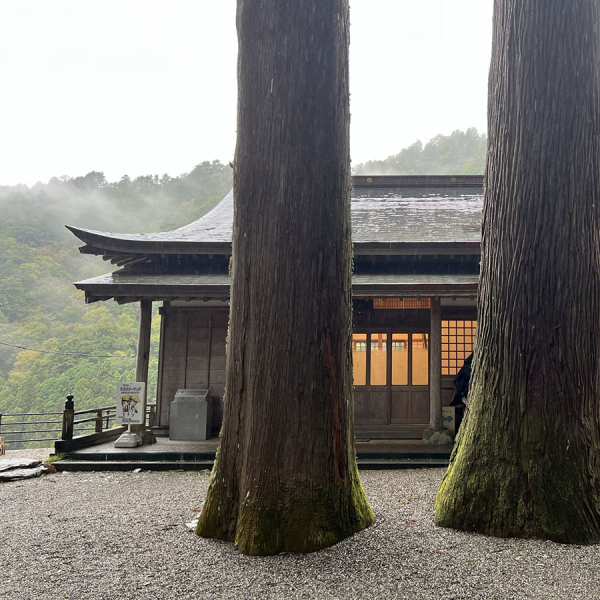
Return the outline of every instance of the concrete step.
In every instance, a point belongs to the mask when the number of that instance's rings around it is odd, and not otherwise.
[[[205,461],[130,461],[126,460],[112,461],[76,460],[65,459],[53,462],[53,466],[59,471],[131,471],[136,469],[140,469],[146,471],[174,471],[191,470],[195,471],[206,470],[211,470],[213,465],[213,460]]]
[[[74,452],[62,454],[65,460],[89,461],[99,462],[108,461],[120,462],[118,461],[147,463],[145,462],[192,462],[213,461],[215,457],[215,452],[205,452],[201,453],[193,452],[135,452],[124,450],[116,452],[91,452],[87,450],[83,452]],[[357,457],[358,462],[366,462],[374,460],[397,460],[444,461],[448,462],[450,452],[378,452],[374,453],[358,452]]]
[[[124,450],[105,452],[91,451],[87,449],[83,451],[65,453],[61,456],[65,460],[87,462],[123,462],[140,463],[144,464],[150,462],[188,462],[192,463],[197,462],[213,462],[215,457],[215,452],[139,452]]]
[[[211,470],[213,465],[213,460],[179,461],[141,460],[84,460],[64,459],[52,463],[58,471],[129,471],[140,469],[146,471],[190,471]],[[358,459],[358,470],[383,470],[429,468],[446,468],[449,460],[441,459]]]

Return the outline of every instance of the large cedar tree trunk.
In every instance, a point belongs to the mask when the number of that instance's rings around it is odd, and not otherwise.
[[[478,300],[479,320],[468,414],[436,502],[436,522],[441,525],[495,535],[542,538],[575,544],[600,540],[600,369],[600,255],[599,216],[600,205],[599,6],[598,0],[495,0],[493,47],[489,86],[489,140],[483,220],[482,268]]]
[[[326,547],[370,525],[374,518],[359,480],[354,448],[351,346],[351,271],[348,66],[348,0],[238,0],[239,77],[238,136],[234,172],[235,209],[233,232],[232,282],[223,435],[197,531],[200,535],[234,542],[243,554],[275,554],[283,551],[306,552]]]

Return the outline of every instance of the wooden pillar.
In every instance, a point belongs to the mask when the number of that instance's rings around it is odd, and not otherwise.
[[[439,298],[431,298],[430,321],[430,374],[429,379],[430,401],[430,429],[436,431],[442,430],[443,426],[442,419],[442,400],[441,377],[441,304]]]
[[[165,416],[165,407],[168,407],[173,398],[167,398],[163,396],[163,375],[164,371],[165,341],[165,334],[167,327],[167,321],[168,317],[167,310],[170,305],[170,301],[164,301],[163,306],[158,309],[161,316],[160,328],[159,351],[158,365],[157,386],[156,426],[160,428],[162,432],[158,435],[168,436],[168,420]]]
[[[152,301],[144,299],[140,301],[140,320],[137,355],[136,374],[136,381],[148,383],[149,358],[151,331],[152,307]]]
[[[146,404],[147,394],[149,363],[149,359],[151,332],[152,308],[152,300],[141,299],[140,304],[140,320],[138,341],[136,371],[136,381],[146,383],[144,405]],[[145,425],[132,426],[132,431],[141,436],[144,443],[152,443],[155,441],[154,436],[146,429]]]

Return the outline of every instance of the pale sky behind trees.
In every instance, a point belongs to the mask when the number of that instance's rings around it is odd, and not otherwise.
[[[235,147],[236,117],[236,59],[235,0],[55,0],[1,1],[0,7],[0,185],[46,183],[52,176],[79,176],[93,170],[103,171],[109,181],[149,174],[180,175],[204,160],[232,161]],[[436,135],[476,126],[481,133],[486,130],[487,76],[491,50],[492,0],[350,0],[351,14],[350,84],[351,88],[351,149],[353,163],[385,158],[418,140],[425,142]]]

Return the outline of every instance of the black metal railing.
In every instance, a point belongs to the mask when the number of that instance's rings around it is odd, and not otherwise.
[[[0,414],[0,437],[4,438],[6,447],[13,444],[21,444],[33,442],[52,441],[59,436],[48,437],[48,435],[61,432],[62,412],[48,412],[46,413],[8,413]],[[41,425],[50,425],[55,427],[39,429]],[[46,437],[30,437],[37,434],[44,434]],[[42,420],[35,419],[35,417],[43,417]]]
[[[76,436],[98,433],[111,428],[116,422],[116,406],[74,410],[73,396],[69,394],[65,406],[65,410],[61,412],[29,413],[0,413],[0,437],[4,439],[5,447],[11,449],[17,449],[29,443],[54,442],[58,439],[69,440]],[[156,404],[146,404],[146,426],[154,426],[156,419]]]

